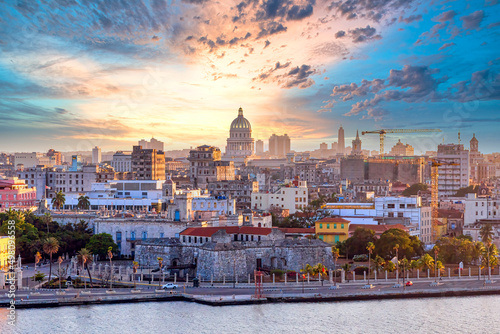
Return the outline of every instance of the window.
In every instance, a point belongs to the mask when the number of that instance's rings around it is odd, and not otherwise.
[[[394,209],[395,208],[395,204],[387,204],[387,208],[392,209]]]
[[[403,214],[403,212],[398,212],[398,217],[404,217]]]
[[[344,224],[341,224],[341,228],[344,229]]]
[[[122,233],[120,232],[116,232],[116,238],[117,242],[120,242],[122,239]]]
[[[323,227],[322,223],[321,225],[320,223],[320,229],[324,228]]]
[[[136,232],[131,232],[131,238],[129,239],[134,240],[135,240],[135,236],[136,238],[135,233]]]
[[[160,234],[160,238],[164,238],[164,234],[162,231]]]
[[[142,233],[142,238],[143,240],[147,239],[147,233],[148,232],[144,231]]]
[[[337,224],[334,224],[334,229],[338,228],[337,227]]]
[[[400,206],[399,207],[404,209],[405,208],[405,204],[400,204]]]
[[[186,236],[183,236],[183,242],[186,242]]]

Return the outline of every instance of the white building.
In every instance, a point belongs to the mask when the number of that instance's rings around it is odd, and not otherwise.
[[[327,211],[332,215],[339,216],[348,220],[354,224],[388,224],[401,223],[410,228],[410,235],[414,235],[419,236],[422,241],[426,243],[431,243],[432,225],[431,208],[427,206],[422,205],[421,197],[414,196],[410,197],[398,197],[390,196],[388,197],[375,197],[374,203],[327,203],[323,209]]]
[[[104,218],[100,219],[96,219],[91,225],[94,234],[103,233],[110,234],[115,242],[118,246],[119,254],[127,256],[135,256],[135,246],[136,242],[150,238],[170,238],[175,237],[183,230],[187,227],[187,224],[182,222],[174,222],[163,219],[143,218]]]
[[[306,207],[309,204],[308,195],[307,181],[293,181],[290,185],[281,187],[276,192],[262,192],[252,193],[251,200],[251,208],[257,210],[262,210],[267,211],[274,207],[282,209],[288,209],[290,214],[292,214]]]
[[[32,152],[30,153],[14,153],[14,165],[16,168],[20,165],[22,165],[26,168],[32,168],[38,166],[38,165],[51,166],[55,165],[55,158],[47,156],[42,153]]]
[[[102,158],[101,153],[101,148],[96,146],[92,150],[92,164],[98,164],[100,163]]]
[[[110,164],[114,169],[117,172],[131,172],[132,170],[132,156],[130,152],[126,152],[118,151],[113,156],[113,158]]]
[[[465,149],[462,144],[442,144],[438,146],[437,158],[438,162],[443,163],[438,169],[439,176],[438,185],[439,196],[452,196],[456,193],[458,189],[469,186],[470,166],[469,155],[469,151]],[[449,164],[456,164],[454,165],[447,165]]]
[[[479,220],[500,220],[500,200],[496,198],[488,197],[477,197],[475,193],[467,194],[465,201],[464,222],[464,227],[468,225],[472,225]]]

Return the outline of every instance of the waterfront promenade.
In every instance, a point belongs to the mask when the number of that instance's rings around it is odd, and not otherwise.
[[[485,281],[484,277],[480,280],[476,277],[444,278],[436,284],[433,279],[421,279],[413,282],[413,286],[404,286],[400,279],[400,287],[395,287],[397,282],[393,280],[380,280],[372,283],[372,288],[367,288],[366,282],[361,281],[338,284],[339,289],[331,289],[332,284],[327,281],[320,283],[316,281],[307,282],[271,283],[265,283],[263,287],[263,297],[258,299],[254,298],[255,288],[254,284],[239,283],[233,288],[232,283],[220,284],[202,283],[199,288],[193,288],[192,285],[178,282],[179,288],[174,290],[158,290],[158,284],[139,283],[136,290],[116,286],[111,293],[104,288],[94,289],[64,289],[64,295],[53,289],[36,289],[16,291],[16,308],[67,306],[70,305],[119,303],[157,301],[191,301],[216,306],[261,303],[283,302],[363,300],[372,299],[411,298],[452,296],[462,296],[496,294],[500,294],[500,279],[496,275],[491,282]],[[7,290],[0,290],[0,304],[6,306],[10,301],[7,295]]]

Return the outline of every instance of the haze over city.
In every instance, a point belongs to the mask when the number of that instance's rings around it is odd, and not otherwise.
[[[90,6],[77,1],[19,2],[3,4],[0,16],[0,151],[45,151],[55,146],[61,151],[88,151],[96,145],[105,150],[129,149],[138,139],[153,136],[165,142],[165,150],[182,149],[207,144],[224,147],[230,123],[241,106],[252,125],[254,138],[265,140],[273,133],[289,135],[295,151],[318,149],[320,142],[337,142],[337,129],[342,124],[349,144],[357,131],[398,128],[439,128],[444,131],[433,138],[433,147],[418,147],[423,134],[392,135],[386,138],[388,148],[400,139],[413,145],[417,153],[424,153],[441,142],[458,142],[457,133],[461,131],[463,141],[468,141],[474,132],[481,141],[481,150],[486,153],[495,151],[498,140],[499,56],[496,44],[500,27],[497,1],[422,1],[352,2],[270,0],[214,3],[209,1],[93,2]],[[364,149],[378,149],[378,137],[362,137]]]

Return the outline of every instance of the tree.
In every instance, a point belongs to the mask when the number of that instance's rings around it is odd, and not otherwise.
[[[486,223],[488,224],[483,224],[480,229],[479,234],[483,243],[486,244],[490,243],[493,240],[494,234],[492,226],[490,223]]]
[[[77,208],[81,210],[87,210],[90,208],[90,204],[89,197],[83,195],[79,197],[78,200]]]
[[[396,268],[396,265],[391,261],[386,261],[384,265],[384,269],[389,272],[393,272]]]
[[[139,263],[137,261],[133,261],[133,272],[134,290],[136,289],[136,282],[135,275],[137,272],[138,267],[139,269]]]
[[[475,193],[477,194],[479,190],[479,188],[478,186],[470,185],[472,186],[465,187],[458,189],[454,196],[455,197],[464,197],[469,193]]]
[[[419,267],[424,270],[430,269],[434,267],[434,260],[430,255],[426,253],[418,260],[419,262]]]
[[[86,269],[89,276],[91,288],[93,287],[92,277],[89,268],[93,261],[93,257],[91,252],[87,249],[86,248],[82,248],[78,253],[77,257],[79,264],[83,267],[81,268]]]
[[[60,191],[56,193],[54,198],[52,198],[52,205],[58,209],[59,209],[64,206],[65,202],[65,196],[61,189]]]
[[[53,237],[46,238],[43,244],[43,248],[44,252],[50,256],[50,260],[49,265],[50,265],[49,270],[49,284],[51,279],[52,262],[52,258],[53,254],[57,253],[59,249],[59,243],[57,239]]]
[[[339,250],[336,246],[332,246],[332,255],[334,259],[334,272],[335,278],[334,285],[337,286],[336,276],[337,270],[337,262],[339,255]]]
[[[402,193],[403,196],[407,196],[418,195],[419,191],[424,191],[428,190],[428,186],[425,184],[420,183],[416,183],[405,189]]]
[[[384,232],[378,240],[376,240],[375,245],[377,250],[376,253],[386,259],[395,257],[395,246],[398,245],[399,253],[402,257],[411,258],[423,254],[423,246],[418,237],[410,236],[405,230],[397,229],[390,229]]]
[[[378,255],[377,255],[373,261],[374,269],[378,272],[379,272],[383,269],[386,262],[383,258]]]
[[[373,242],[375,245],[375,232],[372,230],[358,227],[354,232],[352,237],[348,238],[345,243],[346,247],[346,253],[350,256],[361,254],[366,254],[366,247],[369,242]]]
[[[111,246],[109,247],[108,248],[107,253],[110,263],[110,290],[112,290],[112,285],[114,273],[112,262],[113,254],[112,249],[114,248]]]
[[[368,265],[368,285],[370,285],[371,266],[371,257],[372,253],[375,248],[375,246],[373,242],[369,242],[366,248],[367,249],[369,254]]]
[[[33,276],[32,280],[38,282],[42,282],[46,276],[45,274],[39,271]]]
[[[118,251],[118,247],[114,241],[111,235],[106,233],[101,233],[92,236],[87,244],[85,248],[89,250],[93,254],[99,255],[99,257],[103,259],[106,257],[109,247],[111,247],[113,253]]]

